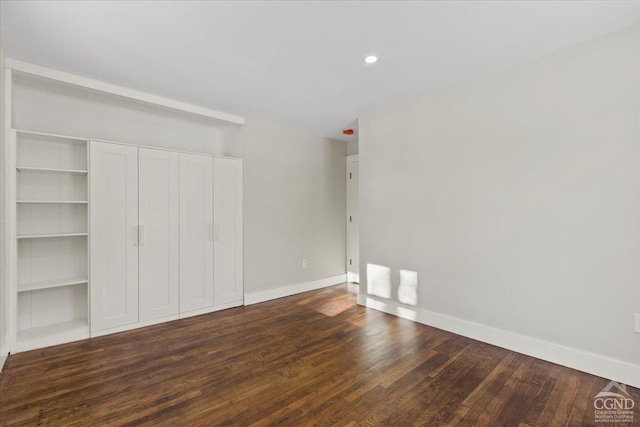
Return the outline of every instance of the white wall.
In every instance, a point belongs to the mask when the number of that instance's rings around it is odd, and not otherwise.
[[[366,264],[390,266],[393,286],[391,300],[396,302],[399,269],[418,271],[418,308],[638,365],[640,373],[640,335],[633,332],[633,314],[640,312],[640,24],[625,30],[536,60],[494,76],[442,91],[417,102],[360,119],[361,246],[362,292],[367,293]]]
[[[359,153],[359,149],[358,140],[356,139],[357,140],[352,140],[347,142],[347,155],[354,155]]]
[[[245,293],[253,293],[345,274],[345,213],[346,205],[345,182],[346,176],[345,167],[346,143],[317,136],[266,122],[248,118],[244,127],[229,130],[226,155],[242,157],[244,161],[244,252]],[[305,258],[309,261],[306,269],[301,268],[301,258]]]
[[[224,149],[223,126],[212,120],[199,119],[187,114],[182,115],[157,108],[89,92],[84,90],[24,77],[14,78],[13,127],[19,129],[74,136],[88,137],[107,140],[211,154],[222,154]]]

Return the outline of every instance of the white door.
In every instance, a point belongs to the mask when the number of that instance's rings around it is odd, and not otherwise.
[[[141,148],[139,152],[139,297],[140,321],[144,321],[177,314],[179,309],[179,153]]]
[[[213,306],[213,286],[214,282],[213,261],[213,159],[210,157],[180,153],[180,299],[180,313],[197,310]]]
[[[91,330],[96,331],[136,323],[138,319],[138,228],[138,148],[129,146],[91,141],[90,149],[90,193],[91,289]]]
[[[214,301],[216,306],[238,303],[242,304],[243,300],[242,234],[243,217],[242,212],[243,205],[242,198],[242,161],[232,159],[214,158]]]
[[[347,256],[347,264],[348,280],[354,282],[359,282],[359,162],[357,156],[350,156],[347,161],[348,168],[347,175],[347,180],[348,184],[347,189],[347,237],[348,241]]]

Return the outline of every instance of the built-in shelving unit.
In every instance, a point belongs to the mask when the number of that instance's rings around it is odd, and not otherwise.
[[[129,296],[138,295],[138,273],[130,275],[136,279],[126,283],[119,282],[122,265],[112,262],[123,258],[113,247],[105,247],[105,253],[97,252],[99,231],[107,224],[121,235],[135,235],[144,239],[144,226],[148,226],[146,250],[159,260],[163,245],[156,245],[149,222],[139,228],[121,231],[118,227],[121,222],[132,220],[106,216],[98,228],[90,218],[98,194],[107,201],[110,213],[119,202],[120,193],[90,192],[90,182],[97,176],[112,176],[117,181],[125,176],[118,168],[120,163],[115,159],[111,164],[112,168],[106,171],[90,165],[88,138],[64,135],[66,132],[97,136],[102,133],[92,123],[67,114],[85,103],[84,94],[90,94],[92,104],[105,104],[125,113],[134,111],[125,121],[137,121],[139,105],[159,118],[170,117],[183,120],[188,117],[222,126],[244,124],[244,118],[214,111],[12,59],[7,57],[3,96],[7,107],[3,118],[10,131],[0,157],[6,176],[6,217],[8,228],[2,251],[8,261],[7,268],[1,272],[8,286],[7,303],[1,310],[8,312],[7,339],[0,342],[0,364],[8,353],[40,348],[90,337],[90,327],[96,325],[89,302],[90,294],[94,303],[93,313],[106,318],[119,317],[123,298],[119,292],[126,287]],[[126,327],[135,328],[147,322],[137,315],[139,307],[145,306],[147,315],[163,295],[165,282],[154,277],[164,278],[164,271],[153,266],[167,267],[160,262],[148,262],[141,302],[131,303],[131,321]],[[241,265],[241,250],[224,244],[230,255],[217,251],[223,260],[234,259],[234,263],[224,262],[216,274]],[[41,95],[43,91],[63,97],[63,102],[72,101],[70,110],[51,111],[62,104],[48,104],[42,100],[58,98]],[[96,271],[105,273],[108,285],[104,293],[100,295]],[[90,269],[89,243],[95,244],[94,257],[101,269]],[[156,162],[151,169],[160,183],[165,169]],[[116,127],[123,123],[120,117],[105,117],[104,123]],[[160,197],[167,188],[150,186],[148,194]],[[240,269],[234,284],[238,290],[243,288]],[[240,226],[242,222],[241,217],[227,223]],[[174,198],[180,194],[171,186],[169,194]],[[241,295],[232,304],[243,304]],[[37,129],[46,130],[57,134],[33,131]],[[150,214],[161,215],[150,208]],[[138,203],[137,195],[131,206]],[[226,236],[223,222],[222,237]],[[174,149],[182,146],[176,142]],[[173,287],[177,282],[171,278]]]
[[[78,138],[18,130],[15,134],[16,165],[15,190],[16,211],[17,279],[17,330],[16,351],[22,351],[89,337],[88,280],[88,219],[89,215],[88,192],[88,141]]]

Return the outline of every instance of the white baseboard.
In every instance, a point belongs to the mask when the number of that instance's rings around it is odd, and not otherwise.
[[[90,338],[90,333],[88,325],[75,327],[66,331],[46,336],[17,341],[15,344],[13,354],[18,353],[73,342]]]
[[[8,357],[11,351],[8,345],[6,345],[6,340],[4,343],[5,345],[0,348],[0,372],[1,372]]]
[[[179,314],[172,315],[163,317],[146,321],[133,323],[127,325],[101,330],[91,332],[91,338],[94,338],[107,335],[128,331],[140,328],[154,325],[179,319]]]
[[[357,299],[358,304],[370,308],[477,340],[520,353],[591,374],[609,379],[635,387],[640,388],[640,366],[603,356],[564,346],[468,321],[427,310],[408,306],[392,301],[385,300],[365,294],[358,294]]]
[[[197,316],[231,308],[238,307],[243,305],[243,301],[236,301],[230,303],[218,305],[213,307],[208,307],[208,308],[190,311],[188,312],[180,313],[180,319],[182,319]]]
[[[172,321],[206,314],[234,307],[242,306],[242,301],[238,301],[234,302],[181,313],[167,316],[146,321],[138,322],[118,327],[91,332],[91,338],[93,338],[142,328]]]
[[[246,305],[250,305],[262,302],[280,298],[293,295],[300,293],[318,289],[343,283],[345,283],[347,278],[347,274],[343,274],[327,278],[285,286],[258,292],[245,294],[244,299]]]

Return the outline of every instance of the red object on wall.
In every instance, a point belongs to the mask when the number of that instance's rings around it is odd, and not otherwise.
[[[352,129],[345,129],[347,130],[343,130],[343,134],[346,135],[352,135],[354,134],[354,130]]]

